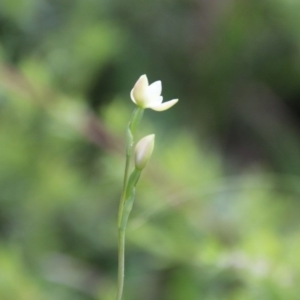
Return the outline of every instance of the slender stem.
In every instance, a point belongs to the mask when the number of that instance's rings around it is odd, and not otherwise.
[[[124,280],[125,260],[125,227],[124,229],[120,228],[118,232],[119,235],[118,240],[119,249],[118,250],[118,279],[117,300],[121,300],[122,298],[124,284]]]
[[[129,173],[130,160],[131,156],[127,154],[126,157],[124,176],[123,186],[122,193],[120,201],[118,217],[118,276],[117,291],[117,295],[116,300],[121,300],[122,298],[124,283],[125,258],[125,238],[126,226],[123,226],[122,221],[123,219],[125,199],[126,197],[126,189]]]
[[[125,165],[123,185],[121,197],[119,206],[118,219],[118,277],[117,292],[117,296],[116,300],[121,300],[122,298],[124,283],[125,257],[125,237],[127,221],[131,210],[133,199],[134,201],[134,194],[133,197],[124,212],[124,208],[126,199],[126,195],[128,194],[127,189],[129,178],[129,173],[130,163],[134,141],[134,135],[140,121],[143,115],[144,110],[140,108],[136,108],[133,113],[130,120],[127,128],[126,137],[126,160]]]
[[[123,185],[121,197],[119,206],[118,219],[118,228],[120,228],[123,214],[125,198],[126,198],[126,188],[129,174],[129,170],[130,164],[131,155],[126,154],[126,158],[124,176]]]
[[[134,141],[134,135],[136,130],[143,115],[144,110],[140,108],[137,107],[134,111],[129,122],[127,127],[126,138],[126,158],[124,176],[122,192],[120,202],[118,216],[118,227],[120,227],[120,223],[121,223],[126,195],[127,182],[128,180],[130,163]]]

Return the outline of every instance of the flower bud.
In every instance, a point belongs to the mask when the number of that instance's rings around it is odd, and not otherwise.
[[[137,144],[135,148],[135,165],[136,169],[140,170],[144,169],[146,165],[152,154],[154,147],[154,142],[155,136],[156,135],[152,134],[141,139]]]

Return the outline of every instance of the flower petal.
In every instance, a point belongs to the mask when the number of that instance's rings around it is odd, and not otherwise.
[[[146,74],[142,74],[144,75],[141,75],[135,84],[134,88],[136,88],[140,86],[143,86],[145,88],[149,86],[148,79]]]
[[[147,95],[150,99],[155,98],[156,98],[161,95],[162,90],[162,86],[161,81],[157,81],[153,83],[149,86],[148,85],[147,91]]]
[[[133,95],[133,88],[130,93],[130,97],[132,101],[136,104],[136,102]]]
[[[155,98],[150,99],[152,100],[148,102],[150,103],[147,105],[147,108],[151,108],[151,107],[160,105],[162,103],[163,99],[163,97],[161,96],[159,96]]]
[[[137,81],[134,86],[131,93],[131,98],[133,102],[139,106],[143,107],[147,104],[148,100],[147,95],[148,84],[148,80],[146,75],[142,75]]]
[[[150,108],[153,110],[158,111],[162,111],[166,110],[170,108],[178,102],[178,99],[175,99],[168,101],[158,105],[152,105],[147,107]]]

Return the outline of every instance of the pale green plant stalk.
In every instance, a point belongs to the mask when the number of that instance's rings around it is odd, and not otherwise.
[[[157,81],[150,85],[148,83],[147,75],[142,75],[136,83],[131,92],[131,99],[137,106],[132,115],[127,127],[126,136],[126,157],[123,184],[118,215],[118,279],[116,300],[122,300],[122,297],[124,285],[125,261],[125,240],[127,223],[133,204],[135,196],[135,189],[141,174],[151,156],[154,146],[154,135],[150,135],[145,137],[138,142],[135,148],[135,168],[129,176],[130,164],[133,153],[135,133],[143,116],[144,110],[148,108],[158,111],[162,111],[167,109],[177,103],[177,99],[162,103],[161,88],[161,82]]]
[[[128,194],[127,189],[127,185],[129,173],[130,163],[132,155],[134,142],[134,134],[139,123],[143,115],[143,109],[136,108],[132,115],[131,119],[127,127],[126,146],[126,158],[124,176],[122,192],[120,201],[118,217],[118,279],[117,300],[121,300],[123,291],[124,283],[125,257],[125,238],[127,222],[132,206],[134,199],[134,191],[128,204],[132,205],[126,205],[126,208],[124,212],[125,202],[127,202],[126,195]]]

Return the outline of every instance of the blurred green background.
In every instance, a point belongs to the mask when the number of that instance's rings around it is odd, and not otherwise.
[[[152,159],[140,182],[127,236],[125,300],[298,300],[300,293],[300,203],[300,2],[289,0],[213,1],[203,0],[127,1],[105,0],[0,0],[0,300],[114,300],[116,288],[117,256],[116,218],[122,182],[124,159],[124,130],[134,106],[129,97],[130,90],[140,75],[147,74],[150,81],[162,80],[164,100],[179,98],[180,102],[172,109],[162,113],[147,110],[139,136],[156,132],[156,146]]]

